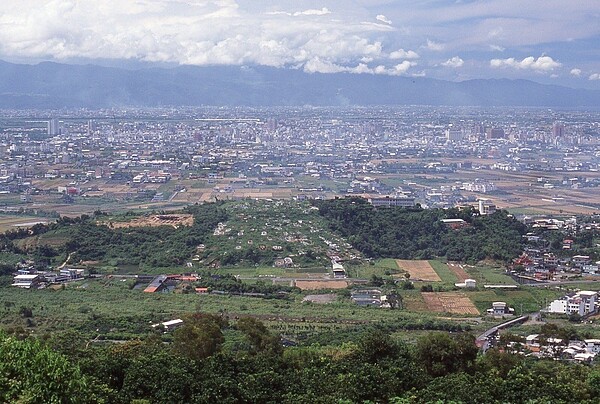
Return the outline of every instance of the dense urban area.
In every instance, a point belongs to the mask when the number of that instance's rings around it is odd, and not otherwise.
[[[325,403],[376,402],[598,402],[600,398],[600,269],[600,116],[598,111],[515,108],[384,107],[227,107],[80,110],[0,110],[0,357],[10,354],[13,361],[0,363],[0,402],[222,402]]]

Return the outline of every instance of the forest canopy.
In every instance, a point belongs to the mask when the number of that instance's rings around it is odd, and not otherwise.
[[[315,201],[321,215],[327,219],[331,229],[340,233],[356,248],[367,256],[373,258],[428,259],[435,257],[444,257],[450,260],[474,262],[486,259],[509,261],[519,255],[522,250],[522,236],[526,231],[526,227],[505,211],[498,211],[490,215],[480,215],[474,208],[430,209],[423,209],[419,206],[408,208],[397,207],[375,208],[363,198],[346,198]],[[456,230],[443,223],[441,219],[463,219],[466,225]]]

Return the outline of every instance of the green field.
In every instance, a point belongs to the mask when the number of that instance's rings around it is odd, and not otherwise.
[[[458,282],[458,278],[456,276],[448,267],[446,263],[438,260],[430,260],[429,262],[430,264],[441,279],[443,283],[453,285]]]
[[[421,321],[428,318],[433,320],[435,316],[413,313],[403,310],[389,310],[359,307],[346,298],[324,306],[301,301],[305,294],[295,294],[288,300],[227,296],[172,293],[145,293],[138,289],[132,289],[134,280],[120,280],[114,279],[78,281],[55,289],[26,290],[4,287],[0,296],[1,324],[3,328],[25,327],[31,333],[40,334],[70,329],[81,331],[90,336],[100,334],[106,337],[117,338],[143,335],[150,331],[149,324],[180,317],[187,313],[198,311],[209,313],[220,313],[233,317],[243,315],[256,315],[275,324],[279,322],[292,324],[308,322],[323,323],[367,323],[409,321]],[[19,313],[21,307],[30,307],[34,313],[31,319],[23,319]],[[408,295],[417,296],[416,291],[406,291]]]
[[[473,277],[477,281],[479,285],[492,284],[498,284],[515,285],[518,283],[509,276],[504,273],[504,269],[502,268],[480,265],[482,266],[473,267],[469,266],[465,267],[467,273]]]
[[[498,301],[504,301],[511,307],[515,309],[515,314],[519,315],[534,312],[546,307],[553,300],[565,294],[559,290],[534,287],[522,287],[521,289],[515,290],[507,290],[499,289],[468,292],[467,295],[474,303],[480,312],[485,313],[486,309],[491,308],[492,303]]]

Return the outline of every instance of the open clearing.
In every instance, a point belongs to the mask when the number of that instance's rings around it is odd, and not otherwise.
[[[463,282],[467,279],[471,279],[468,273],[464,270],[461,264],[455,263],[447,263],[448,268],[455,274],[459,281],[459,282]]]
[[[445,312],[455,314],[462,314],[479,315],[480,313],[468,297],[462,293],[458,292],[423,292],[422,295],[425,302],[429,310],[433,312]]]
[[[107,223],[100,223],[105,224],[112,228],[148,227],[167,226],[171,226],[176,228],[180,226],[192,226],[194,220],[192,214],[163,214],[161,215],[155,215],[139,217],[126,222],[121,222],[111,221]]]
[[[411,280],[417,280],[432,281],[441,282],[441,278],[439,276],[434,270],[428,260],[396,260],[398,267],[403,270],[409,273]]]
[[[334,289],[342,289],[348,287],[348,282],[343,280],[296,280],[294,285],[302,290]]]
[[[0,232],[4,232],[8,230],[14,230],[18,228],[24,228],[31,227],[38,223],[46,224],[54,220],[42,217],[30,216],[0,215]]]

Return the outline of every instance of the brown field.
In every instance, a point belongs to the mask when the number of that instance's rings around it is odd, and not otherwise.
[[[294,285],[302,290],[332,289],[342,289],[348,287],[348,282],[343,280],[296,280]]]
[[[441,282],[441,279],[435,271],[427,260],[395,260],[399,268],[409,273],[410,275],[410,279],[415,280],[437,281]]]
[[[480,313],[470,299],[462,293],[458,292],[423,292],[422,295],[425,302],[429,310],[433,312],[445,312],[455,314],[462,314],[479,315]]]
[[[460,266],[456,263],[448,263],[447,265],[451,272],[455,274],[458,279],[459,282],[463,282],[467,279],[471,278],[467,272]]]
[[[414,312],[429,312],[428,306],[427,306],[421,293],[414,293],[408,294],[403,295],[403,306],[407,311]]]
[[[140,217],[127,222],[111,222],[105,223],[101,222],[100,224],[105,224],[112,228],[148,227],[165,226],[171,226],[176,228],[180,226],[189,226],[193,225],[193,215],[189,214],[165,214],[163,215],[155,215]]]

